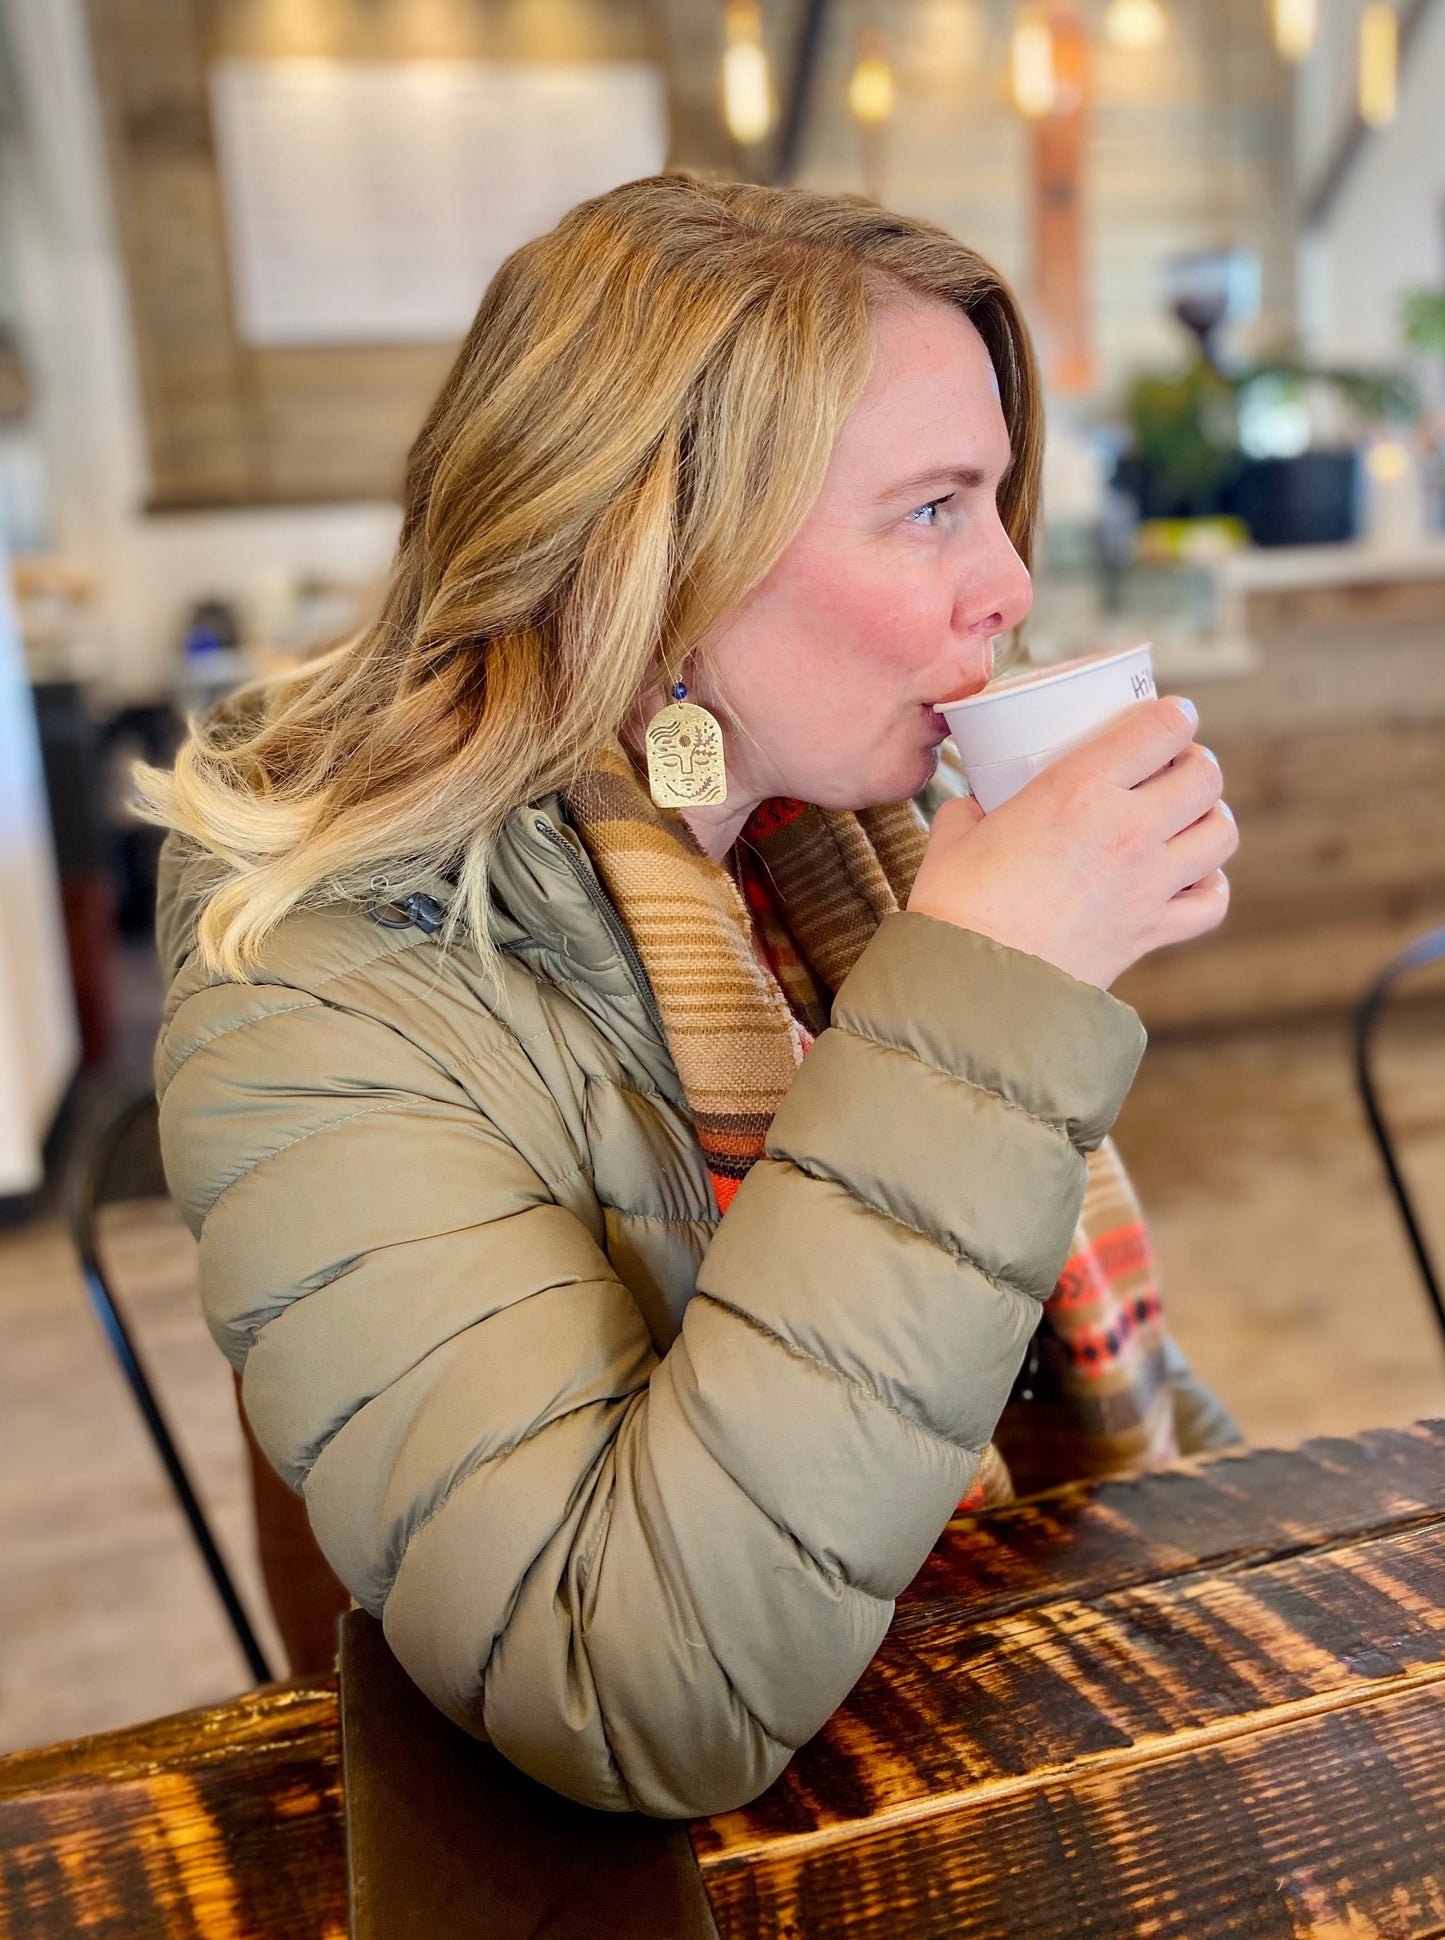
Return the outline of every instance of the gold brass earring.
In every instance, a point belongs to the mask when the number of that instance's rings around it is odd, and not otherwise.
[[[727,799],[727,786],[722,729],[718,721],[707,709],[687,699],[687,687],[679,681],[672,689],[672,700],[653,717],[644,731],[651,798],[658,807],[674,809],[720,804]]]

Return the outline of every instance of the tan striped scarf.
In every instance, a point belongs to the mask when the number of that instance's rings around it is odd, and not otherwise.
[[[927,840],[926,824],[911,802],[849,814],[784,800],[765,803],[750,819],[736,849],[740,883],[703,853],[680,816],[657,808],[621,746],[615,744],[566,795],[567,811],[646,968],[722,1212],[763,1150],[768,1127],[817,1031],[825,1027],[829,1002],[884,916],[903,905]],[[1034,1354],[995,1436],[1021,1489],[1165,1461],[1177,1453],[1155,1273],[1137,1201],[1113,1146],[1107,1142],[1089,1160],[1089,1183],[1070,1258],[1045,1311]],[[1003,1463],[991,1456],[964,1508],[1002,1499],[1011,1491]]]

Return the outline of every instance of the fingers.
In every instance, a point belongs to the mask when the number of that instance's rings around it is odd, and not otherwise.
[[[1224,803],[1216,803],[1208,812],[1167,842],[1164,849],[1166,868],[1166,893],[1172,896],[1196,884],[1228,863],[1238,849],[1238,831],[1232,813]]]
[[[1212,751],[1192,743],[1165,768],[1135,787],[1132,794],[1157,817],[1155,825],[1167,840],[1190,827],[1219,802],[1224,785],[1219,764]]]
[[[984,818],[984,811],[972,796],[956,796],[942,803],[934,815],[932,823],[932,828],[947,830],[956,822],[959,831],[974,826]]]
[[[1216,928],[1223,920],[1229,907],[1230,883],[1222,870],[1215,869],[1202,879],[1177,893],[1170,900],[1165,909],[1165,933],[1161,940],[1165,944],[1192,940]]]
[[[1070,759],[1087,758],[1093,771],[1121,787],[1132,789],[1160,772],[1191,743],[1199,720],[1193,703],[1173,696],[1129,707],[1117,723],[1092,739]]]

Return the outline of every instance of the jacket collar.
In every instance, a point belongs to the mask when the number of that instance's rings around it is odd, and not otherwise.
[[[493,851],[491,875],[491,936],[500,952],[524,965],[531,975],[564,991],[665,1095],[687,1110],[687,1101],[666,1037],[660,1012],[640,959],[581,842],[568,821],[559,796],[554,793],[512,813]]]
[[[637,954],[555,792],[511,813],[499,836],[492,859],[491,937],[499,950],[574,998],[612,1035],[624,1039],[669,1094],[678,1089],[658,1008]],[[157,917],[157,940],[168,975],[173,977],[194,948],[197,918],[214,878],[214,864],[197,845],[173,832],[167,839]],[[437,872],[417,881],[412,893],[392,903],[383,885],[353,906],[384,927],[430,933],[439,927],[456,886]]]
[[[493,940],[506,954],[556,960],[566,982],[592,984],[602,995],[635,997],[662,1035],[661,1016],[639,957],[583,845],[567,819],[559,794],[553,793],[512,813],[494,849],[491,871]]]

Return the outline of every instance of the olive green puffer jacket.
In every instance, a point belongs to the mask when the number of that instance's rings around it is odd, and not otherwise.
[[[321,1548],[419,1685],[444,1712],[546,1784],[596,1806],[676,1816],[716,1811],[757,1795],[836,1707],[882,1640],[893,1606],[969,1485],[1075,1232],[1089,1151],[1109,1130],[1144,1047],[1134,1012],[1040,961],[920,914],[890,915],[862,954],[772,1126],[767,1150],[722,1220],[640,965],[555,797],[513,815],[496,861],[501,997],[465,940],[444,955],[426,926],[386,927],[355,905],[293,915],[271,939],[255,982],[227,982],[187,955],[199,869],[172,838],[164,871],[162,936],[177,972],[156,1059],[167,1175],[200,1244],[203,1297],[211,1330],[243,1377],[246,1412],[270,1460],[303,1493]]]

